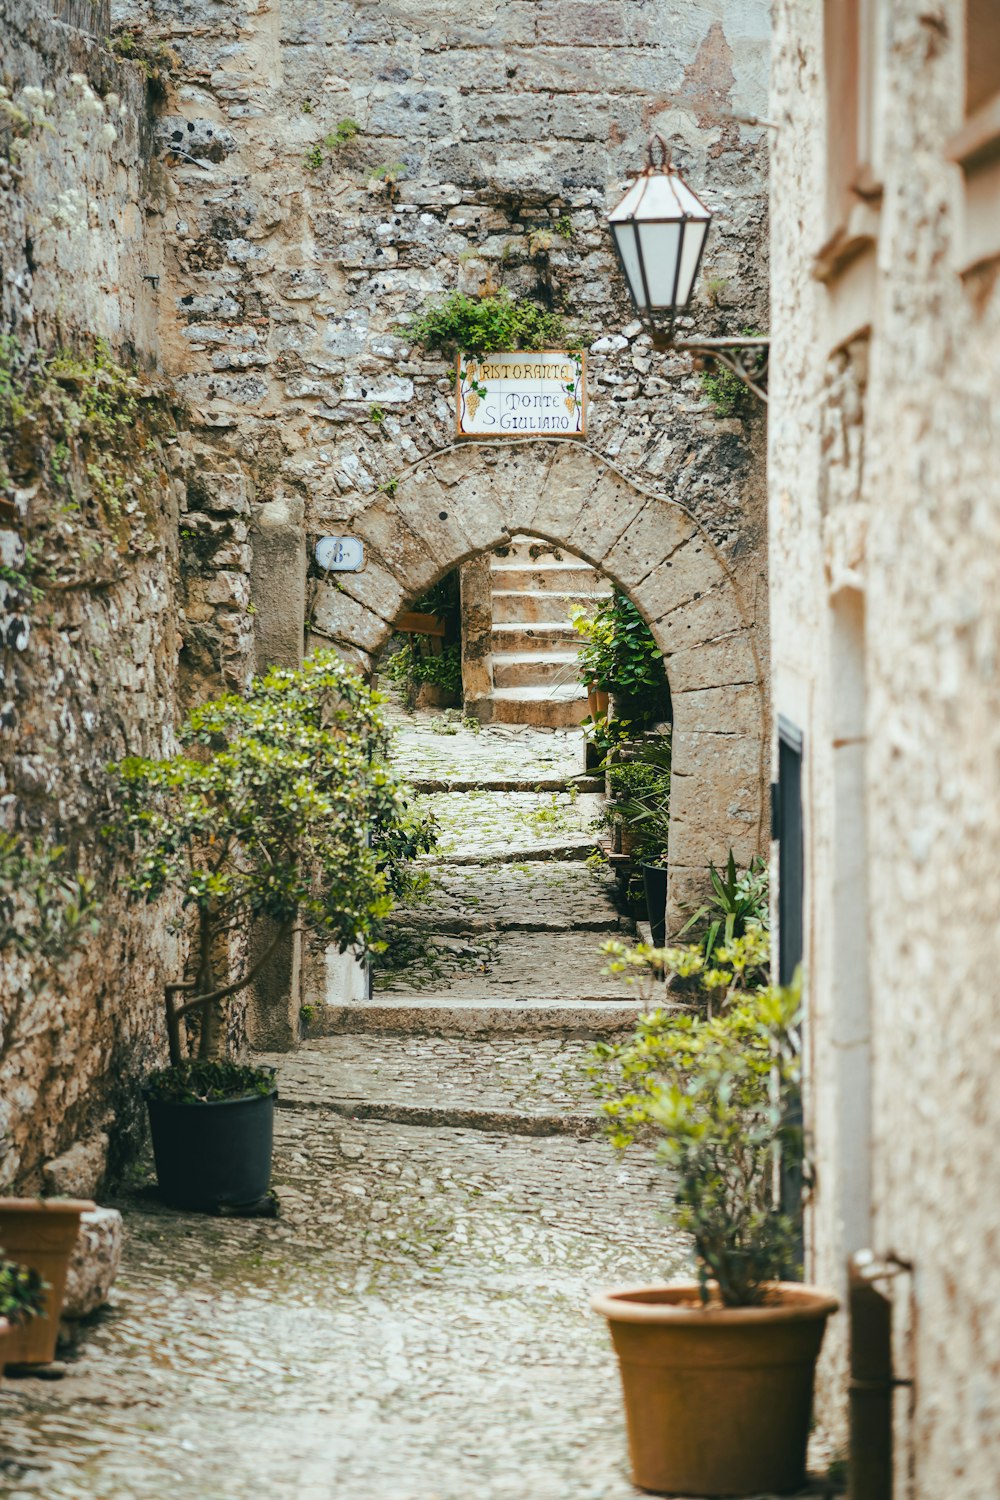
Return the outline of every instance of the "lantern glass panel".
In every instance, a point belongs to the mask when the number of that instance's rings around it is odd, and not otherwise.
[[[666,308],[676,305],[677,275],[684,226],[676,221],[667,223],[638,223],[638,234],[649,293],[649,305],[653,308]]]

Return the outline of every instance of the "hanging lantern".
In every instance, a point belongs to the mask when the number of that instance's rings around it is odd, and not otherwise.
[[[648,319],[657,313],[667,313],[671,324],[676,313],[690,303],[712,215],[672,165],[668,146],[661,135],[650,138],[646,165],[608,219],[634,306],[642,317]],[[653,159],[658,145],[660,160],[658,166]]]

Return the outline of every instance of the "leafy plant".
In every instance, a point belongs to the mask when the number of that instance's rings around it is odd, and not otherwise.
[[[380,425],[384,422],[386,414],[383,408],[374,403],[369,409],[369,419],[376,425]]]
[[[11,1325],[18,1325],[34,1317],[45,1316],[45,1295],[48,1290],[48,1285],[37,1270],[4,1258],[0,1251],[0,1319],[6,1319]]]
[[[324,160],[324,156],[322,145],[317,142],[306,153],[304,159],[304,166],[310,170],[317,170],[322,167]]]
[[[735,416],[744,418],[754,410],[756,398],[745,382],[724,365],[716,364],[714,368],[700,372],[701,385],[717,414],[723,417]],[[726,283],[709,283],[709,296],[713,306],[717,303],[719,296]],[[759,330],[746,328],[741,331],[746,338],[759,336]],[[711,286],[719,286],[713,299]]]
[[[556,220],[555,227],[556,233],[562,238],[567,240],[571,238],[573,234],[573,228],[571,218],[567,215],[562,215]]]
[[[193,946],[188,976],[167,986],[166,1006],[171,1065],[185,1061],[185,1018],[195,1012],[200,1020],[199,1058],[215,1058],[221,1051],[221,1006],[251,983],[279,943],[300,923],[341,946],[377,949],[394,894],[407,887],[406,859],[434,845],[431,819],[414,819],[407,790],[387,768],[389,732],[379,710],[380,699],[332,650],[314,653],[299,669],[275,669],[253,682],[245,697],[226,695],[193,710],[180,730],[181,752],[163,761],[129,756],[117,766],[120,797],[118,817],[104,834],[136,848],[130,889],[149,902],[176,891],[191,919]],[[261,918],[271,919],[276,934],[263,953],[230,973],[229,942]]]
[[[444,646],[439,655],[425,652],[408,639],[388,657],[384,670],[387,676],[398,683],[430,683],[452,692],[460,693],[462,685],[461,647],[457,642]]]
[[[100,905],[93,880],[66,868],[66,847],[46,844],[40,840],[28,841],[20,835],[0,833],[0,956],[9,951],[38,961],[36,983],[45,983],[56,963],[98,933]]]
[[[496,351],[535,350],[546,348],[572,349],[580,346],[580,339],[569,331],[562,317],[532,301],[515,297],[503,289],[477,298],[455,291],[444,302],[427,306],[398,331],[410,341],[429,350],[480,355]]]
[[[731,849],[724,871],[720,873],[712,863],[709,868],[712,890],[712,898],[692,914],[679,932],[680,937],[696,930],[707,961],[711,961],[716,948],[721,945],[729,946],[735,937],[742,937],[750,924],[768,929],[770,917],[769,896],[769,870],[766,862],[759,856],[753,857],[747,870],[741,873],[737,871],[734,855]]]
[[[634,604],[616,588],[608,598],[600,602],[591,616],[581,605],[573,605],[569,612],[574,627],[585,642],[577,657],[581,681],[628,699],[628,715],[635,728],[643,728],[669,713],[669,691],[661,653],[648,626]]]
[[[328,148],[336,150],[350,142],[360,131],[360,126],[356,121],[348,117],[339,121],[334,131],[325,136],[323,142]]]
[[[275,1069],[268,1067],[250,1066],[222,1059],[188,1059],[180,1064],[155,1071],[145,1079],[144,1090],[149,1097],[176,1103],[204,1102],[269,1094],[274,1086]]]
[[[592,1068],[610,1141],[622,1150],[639,1136],[657,1138],[661,1158],[672,1171],[677,1223],[692,1235],[703,1303],[717,1295],[728,1306],[754,1305],[767,1300],[768,1284],[794,1271],[794,1226],[774,1205],[774,1164],[782,1152],[798,1154],[802,1145],[791,1106],[800,1086],[799,1041],[800,985],[747,987],[747,977],[766,948],[766,935],[758,927],[746,939],[736,939],[725,976],[726,1000],[721,1012],[708,1018],[661,1009],[641,1017],[634,1035],[624,1043],[596,1045]],[[612,972],[645,971],[656,980],[664,968],[709,980],[703,957],[695,946],[661,950],[608,943]]]
[[[645,863],[654,863],[666,853],[669,830],[669,809],[671,750],[669,738],[664,737],[655,743],[645,746],[635,758],[609,764],[607,769],[611,798],[601,814],[601,822],[608,827],[628,827],[639,835],[638,857]]]

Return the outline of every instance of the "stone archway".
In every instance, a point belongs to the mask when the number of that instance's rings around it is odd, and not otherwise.
[[[754,622],[729,567],[696,519],[681,506],[630,481],[596,450],[572,440],[457,443],[421,458],[398,478],[392,494],[380,493],[351,519],[351,532],[364,540],[367,560],[363,571],[320,583],[312,617],[318,633],[358,652],[368,665],[392,632],[394,620],[412,599],[448,571],[478,553],[505,544],[515,532],[563,545],[603,572],[635,601],[665,656],[673,706],[673,773],[669,841],[671,913],[703,890],[709,862],[723,860],[731,847],[742,865],[761,849],[766,801],[766,693]]]

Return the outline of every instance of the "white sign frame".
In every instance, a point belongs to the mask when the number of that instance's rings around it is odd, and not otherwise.
[[[483,438],[539,436],[585,438],[587,431],[586,351],[543,350],[502,352],[480,356],[459,354],[456,359],[456,432],[459,437]]]
[[[365,567],[364,543],[360,539],[348,536],[323,536],[318,538],[315,544],[314,553],[318,567],[325,573],[334,572],[360,571]]]

